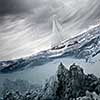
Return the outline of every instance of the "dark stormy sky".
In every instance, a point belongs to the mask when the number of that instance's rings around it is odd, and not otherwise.
[[[51,44],[50,45],[52,38],[52,31],[51,18],[54,14],[57,15],[58,20],[60,24],[61,24],[63,29],[62,36],[64,36],[66,40],[72,37],[73,37],[83,31],[95,24],[99,23],[100,15],[100,1],[98,0],[0,0],[0,60],[4,60],[13,59],[25,56],[30,55],[39,51],[42,50],[49,48]]]
[[[30,10],[33,6],[32,0],[0,0],[0,14],[12,14],[25,12],[30,11]]]

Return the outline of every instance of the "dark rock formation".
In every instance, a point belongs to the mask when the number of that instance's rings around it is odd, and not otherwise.
[[[86,91],[86,95],[82,97],[77,98],[77,100],[100,100],[100,96],[99,96],[94,92],[92,92]]]
[[[69,70],[65,68],[65,67],[61,62],[58,68],[58,70],[55,76],[52,77],[48,80],[43,89],[40,96],[39,97],[40,99],[38,100],[72,100],[86,95],[86,91],[88,91],[93,92],[93,91],[98,94],[100,94],[100,81],[97,77],[92,74],[88,74],[86,75],[83,70],[80,66],[74,64],[70,66]]]
[[[16,99],[17,98],[21,98],[26,97],[33,93],[34,93],[33,97],[35,94],[35,92],[33,92],[37,90],[41,87],[39,85],[35,84],[31,84],[30,82],[23,80],[18,80],[18,79],[14,81],[15,80],[12,81],[7,79],[2,83],[0,91],[0,98],[3,97],[4,99],[2,100],[16,100]],[[10,99],[12,98],[10,97],[14,98],[16,98],[14,99]],[[23,100],[21,99],[17,99],[18,100]]]
[[[18,91],[14,93],[10,93],[6,94],[4,99],[1,100],[100,100],[100,79],[95,76],[92,74],[85,74],[82,68],[79,66],[75,64],[71,65],[69,69],[70,70],[66,69],[66,68],[61,62],[60,65],[59,64],[58,69],[55,75],[51,77],[50,78],[50,79],[46,81],[46,82],[42,88],[42,89],[37,90],[33,91],[28,91],[23,95],[21,95],[19,91]],[[16,99],[17,98],[19,99]]]

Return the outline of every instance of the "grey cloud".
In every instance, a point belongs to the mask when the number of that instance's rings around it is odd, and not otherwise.
[[[14,14],[19,13],[28,12],[32,9],[37,7],[42,3],[40,1],[42,0],[0,0],[0,14]]]
[[[62,24],[64,31],[65,32],[61,34],[66,38],[70,38],[70,37],[75,35],[81,31],[85,29],[91,25],[95,25],[94,24],[100,17],[100,1],[98,0],[52,0],[0,0],[0,14],[8,14],[4,16],[0,16],[0,60],[11,59],[24,56],[29,55],[40,50],[42,50],[48,48],[50,45],[50,37],[52,33],[51,30],[51,18],[53,14],[56,14],[58,17],[59,22]]]

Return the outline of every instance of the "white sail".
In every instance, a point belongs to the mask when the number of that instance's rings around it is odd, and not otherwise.
[[[55,17],[54,16],[53,21],[52,34],[53,34],[51,47],[52,47],[52,48],[60,45],[63,40],[63,38],[61,34],[62,30],[62,29],[61,25],[60,25]]]

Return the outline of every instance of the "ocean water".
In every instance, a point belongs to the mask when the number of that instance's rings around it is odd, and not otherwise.
[[[56,74],[57,69],[60,62],[64,62],[63,63],[66,67],[67,68],[74,63],[76,63],[76,64],[81,66],[84,70],[85,73],[89,74],[93,74],[97,76],[98,77],[100,77],[100,65],[99,67],[100,63],[100,55],[99,53],[96,57],[91,59],[91,61],[86,63],[85,59],[81,59],[67,58],[55,59],[55,60],[44,65],[31,68],[26,69],[22,71],[20,71],[4,74],[0,74],[0,80],[2,80],[2,81],[6,79],[14,80],[16,79],[20,79],[29,81],[36,84],[42,84],[50,77]]]

